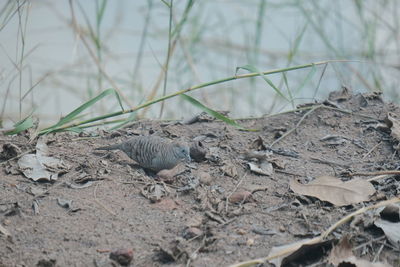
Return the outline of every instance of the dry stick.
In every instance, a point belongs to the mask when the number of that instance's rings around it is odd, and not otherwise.
[[[111,77],[107,74],[99,60],[96,56],[92,49],[90,47],[88,43],[85,38],[85,36],[81,34],[82,32],[78,26],[76,19],[72,2],[72,0],[69,0],[70,10],[71,10],[72,24],[73,28],[78,35],[88,51],[90,55],[94,61],[100,71],[108,81],[111,85],[113,87],[129,106],[132,109],[133,105],[129,100],[122,92]]]
[[[350,174],[350,176],[369,176],[386,175],[398,175],[400,174],[400,170],[386,170],[386,171],[368,172],[358,172]]]
[[[238,188],[243,181],[247,174],[247,172],[239,181],[236,185],[234,189],[232,191],[226,198],[226,206],[225,208],[227,213],[228,211],[228,203],[229,199]]]
[[[364,159],[376,149],[382,142],[381,141],[377,144],[364,155],[362,159]]]
[[[191,261],[195,255],[197,253],[198,253],[199,250],[205,246],[206,236],[205,234],[201,242],[201,245],[194,251],[193,252],[189,257],[189,258],[186,264],[186,267],[189,267],[191,262]]]
[[[112,215],[115,216],[116,216],[116,214],[102,203],[98,200],[96,194],[97,188],[99,184],[97,184],[94,189],[94,201],[108,212]]]
[[[380,175],[367,179],[368,182],[376,181],[377,180],[384,179],[392,176],[390,175]]]
[[[304,119],[312,112],[319,108],[323,108],[338,111],[347,114],[351,115],[355,115],[361,117],[378,120],[375,118],[367,115],[361,114],[357,114],[353,112],[337,108],[331,107],[321,104],[322,105],[318,105],[314,106],[305,114],[304,115],[296,125],[296,126],[287,132],[279,138],[273,142],[270,146],[271,147],[277,143],[297,129]]]
[[[317,109],[321,107],[323,105],[318,105],[316,106],[315,106],[303,115],[303,116],[299,121],[294,128],[291,129],[280,137],[273,142],[272,143],[269,147],[271,148],[273,146],[287,136],[297,129],[306,117]]]
[[[399,202],[400,202],[400,197],[396,197],[389,200],[380,202],[374,205],[368,207],[364,207],[344,217],[335,223],[319,236],[301,243],[301,245],[309,245],[316,244],[321,242],[331,233],[337,228],[343,224],[347,222],[354,217],[367,211]],[[242,262],[235,264],[229,266],[231,267],[247,267],[266,262],[266,261],[287,255],[294,252],[300,248],[297,243],[290,247],[276,254],[266,257],[251,260]]]
[[[322,239],[324,239],[334,230],[341,225],[345,223],[351,219],[355,216],[366,212],[367,211],[392,204],[399,202],[400,202],[400,197],[396,197],[389,200],[383,201],[371,206],[365,207],[362,208],[346,216],[337,222],[329,228],[323,233],[321,235]]]
[[[379,249],[374,258],[373,262],[376,262],[378,260],[381,253],[383,249],[386,244],[386,239]]]

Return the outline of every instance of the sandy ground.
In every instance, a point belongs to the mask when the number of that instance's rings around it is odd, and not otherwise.
[[[377,94],[351,95],[343,91],[334,93],[321,107],[313,109],[306,105],[304,111],[239,121],[244,127],[261,130],[256,132],[243,131],[203,115],[190,124],[148,121],[138,122],[125,129],[114,132],[97,131],[82,134],[60,133],[40,137],[49,149],[48,156],[62,160],[58,180],[51,182],[35,182],[22,175],[16,156],[26,153],[35,153],[37,139],[30,141],[30,133],[9,137],[0,135],[0,144],[3,150],[0,154],[0,227],[0,266],[118,266],[117,260],[110,259],[110,255],[133,256],[131,266],[226,266],[243,261],[267,256],[272,247],[282,245],[317,236],[343,217],[358,209],[399,195],[399,176],[378,179],[371,183],[377,192],[366,201],[351,205],[337,206],[317,198],[294,193],[288,185],[292,179],[307,183],[323,175],[335,176],[345,181],[350,179],[349,173],[399,169],[399,157],[394,147],[395,141],[385,127],[378,127],[389,113],[400,115],[400,110],[395,105],[384,103]],[[122,142],[132,136],[151,134],[190,144],[196,160],[160,177],[146,172],[120,151],[104,152],[93,150],[97,147]],[[328,236],[329,245],[319,246],[314,252],[289,260],[288,266],[314,265],[325,266],[333,244],[346,235],[350,238],[355,256],[371,261],[381,261],[400,267],[399,249],[389,243],[383,231],[374,225],[345,223]],[[249,169],[249,163],[259,166],[267,175],[258,174]]]

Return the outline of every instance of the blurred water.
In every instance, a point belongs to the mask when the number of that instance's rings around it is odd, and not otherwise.
[[[323,66],[287,72],[288,85],[283,84],[282,73],[268,76],[286,95],[288,86],[296,99],[296,103],[312,101],[314,96],[324,98],[330,91],[339,89],[343,83],[357,91],[383,89],[392,100],[398,97],[399,74],[393,65],[398,65],[400,50],[397,19],[398,5],[395,1],[290,1],[264,1],[264,12],[260,14],[262,0],[236,1],[196,1],[182,27],[181,37],[170,60],[168,75],[167,94],[201,83],[234,76],[236,67],[252,64],[262,71],[332,59],[359,60],[363,62],[331,63],[323,73]],[[53,123],[81,104],[105,89],[113,87],[104,76],[100,79],[99,70],[72,25],[71,9],[68,1],[29,1],[8,21],[0,32],[0,94],[4,121],[9,124],[33,111],[43,124]],[[160,1],[137,1],[122,0],[107,2],[103,18],[100,25],[101,58],[102,66],[133,106],[142,103],[147,99],[156,83],[167,56],[169,12],[167,6]],[[277,97],[271,88],[260,77],[234,81],[205,88],[189,94],[216,110],[230,110],[233,117],[255,116],[290,108],[290,103]],[[72,1],[77,22],[96,57],[100,57],[88,35],[90,25],[96,32],[96,7],[101,1]],[[163,118],[176,118],[187,117],[200,111],[178,97],[166,102]],[[110,96],[90,110],[90,116],[118,110],[118,103]],[[187,1],[174,1],[174,22],[181,20]],[[148,31],[141,54],[141,64],[135,69],[146,18],[149,14]],[[145,116],[155,118],[159,116],[160,104],[150,108]],[[24,47],[19,30],[24,29]],[[161,96],[162,82],[155,95]],[[297,40],[300,40],[297,50],[293,50]],[[240,69],[239,74],[247,72]]]

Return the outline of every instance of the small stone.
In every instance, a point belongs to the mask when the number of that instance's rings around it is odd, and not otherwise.
[[[201,184],[208,185],[210,185],[213,179],[212,178],[209,173],[199,171],[197,174],[199,180]]]
[[[250,246],[254,245],[255,241],[253,238],[249,238],[248,240],[247,238],[246,245],[248,246]]]

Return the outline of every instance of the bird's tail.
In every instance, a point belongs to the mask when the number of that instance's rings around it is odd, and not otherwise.
[[[120,144],[116,144],[115,145],[100,147],[94,149],[96,150],[111,150],[120,149]]]

